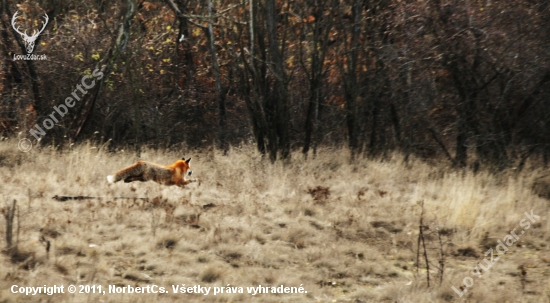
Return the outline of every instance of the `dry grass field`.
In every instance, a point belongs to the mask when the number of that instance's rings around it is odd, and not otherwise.
[[[297,153],[286,163],[269,164],[252,147],[234,148],[225,156],[214,151],[148,150],[139,154],[126,151],[108,152],[101,146],[84,144],[65,150],[43,147],[24,154],[17,149],[17,141],[0,141],[0,249],[0,302],[377,302],[550,302],[550,243],[549,201],[534,195],[531,190],[534,178],[544,172],[530,166],[521,173],[505,172],[497,176],[482,172],[473,174],[415,160],[404,163],[400,155],[378,160],[360,159],[352,166],[345,150],[321,150],[317,157],[305,160]],[[140,159],[167,165],[185,156],[192,157],[193,176],[200,181],[183,188],[163,186],[152,182],[107,184],[105,176]],[[164,294],[66,294],[26,296],[10,292],[12,285],[37,287],[45,285],[75,285],[130,286],[156,285],[167,288]],[[16,253],[6,251],[6,202],[16,199],[18,208],[12,233],[18,248]],[[498,247],[515,228],[517,234],[507,251],[486,271],[474,270],[492,248],[496,260]],[[247,286],[303,287],[307,293],[248,294]],[[199,285],[212,288],[208,295],[173,293],[172,284],[188,287]],[[423,230],[426,255],[421,244],[419,269],[416,265],[422,203],[424,207]],[[105,197],[100,199],[58,201],[51,198],[56,195]],[[531,211],[540,217],[526,229],[520,224]],[[473,283],[461,298],[451,287],[459,291],[464,281]],[[426,257],[429,263],[430,288],[427,286]],[[48,253],[41,237],[52,244]],[[225,291],[213,296],[214,286]]]

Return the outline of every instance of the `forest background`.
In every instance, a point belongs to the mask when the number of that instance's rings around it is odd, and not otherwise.
[[[110,141],[112,146],[132,145],[138,150],[143,146],[171,147],[180,144],[192,148],[215,147],[225,151],[231,146],[251,143],[272,160],[289,157],[291,151],[316,152],[318,146],[347,146],[354,155],[380,156],[396,151],[425,158],[445,158],[454,166],[484,166],[498,170],[512,166],[522,168],[528,157],[537,157],[547,163],[549,154],[550,12],[548,1],[459,1],[273,0],[259,1],[213,0],[119,1],[49,0],[20,2],[3,0],[0,12],[2,19],[0,50],[3,54],[0,64],[0,133],[5,137],[19,136],[35,140],[28,132],[49,116],[75,89],[83,77],[98,69],[105,74],[95,85],[42,139],[41,143],[69,144],[88,139]],[[12,17],[17,10],[20,16],[14,24],[29,33],[42,27],[44,13],[48,14],[49,22],[38,38],[33,55],[47,55],[47,60],[33,61],[13,60],[14,55],[25,54],[24,41],[12,28]]]

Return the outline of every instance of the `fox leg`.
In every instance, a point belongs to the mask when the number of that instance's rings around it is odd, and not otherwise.
[[[141,176],[129,177],[128,177],[125,179],[124,180],[125,183],[129,183],[135,181],[139,181],[144,182],[146,181],[143,176],[144,175],[139,175]]]
[[[197,182],[197,180],[195,179],[191,180],[187,180],[187,179],[185,180],[181,180],[174,185],[176,185],[182,187],[183,187],[188,184],[193,182]]]
[[[124,171],[126,172],[124,176],[124,181],[125,183],[129,183],[135,181],[139,181],[143,182],[147,181],[146,174],[142,168],[141,166],[145,165],[141,162],[137,162],[137,163],[123,170]]]

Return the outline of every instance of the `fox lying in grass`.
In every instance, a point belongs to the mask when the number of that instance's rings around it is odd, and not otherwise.
[[[189,176],[193,173],[190,169],[190,164],[191,158],[187,159],[183,158],[174,163],[166,166],[144,161],[139,161],[132,165],[118,171],[113,175],[106,176],[109,183],[114,183],[122,180],[126,183],[137,181],[142,181],[142,182],[151,180],[164,185],[176,185],[182,187],[192,182],[196,182],[196,180],[189,180],[185,179],[185,176]]]

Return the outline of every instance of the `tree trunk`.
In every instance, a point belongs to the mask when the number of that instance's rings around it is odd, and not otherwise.
[[[361,11],[363,4],[363,0],[354,0],[353,3],[352,12],[354,23],[352,27],[351,46],[349,58],[349,63],[345,75],[346,79],[345,88],[346,118],[349,140],[349,146],[353,160],[359,148],[359,136],[357,116],[357,101],[360,101],[359,91],[356,71],[357,67],[359,41],[360,33]]]
[[[85,112],[82,118],[78,123],[77,129],[73,137],[73,142],[77,141],[81,132],[87,124],[92,113],[96,102],[103,85],[108,77],[109,76],[111,67],[114,62],[124,51],[129,39],[131,22],[135,14],[135,10],[137,6],[136,0],[127,0],[128,8],[124,16],[123,21],[118,30],[118,34],[107,54],[105,57],[104,65],[100,68],[103,74],[102,78],[97,80],[97,82],[93,96],[89,106],[85,107]]]
[[[302,152],[306,158],[311,145],[312,135],[316,130],[318,122],[319,102],[320,97],[319,92],[320,89],[316,83],[312,83],[311,86],[309,99],[305,127],[305,133],[304,146]]]
[[[268,98],[268,107],[272,112],[271,126],[272,126],[269,145],[271,146],[270,151],[270,157],[273,162],[277,157],[277,151],[280,150],[282,159],[290,158],[290,146],[289,129],[288,125],[290,118],[288,103],[288,97],[285,82],[286,77],[283,66],[284,64],[277,36],[277,26],[275,18],[276,14],[275,9],[275,0],[266,0],[266,7],[265,7],[267,31],[269,44],[269,49],[271,64],[271,68],[275,78],[272,92]]]
[[[221,77],[221,71],[219,65],[214,43],[214,39],[215,39],[212,26],[213,21],[212,19],[212,0],[207,0],[208,13],[209,21],[207,29],[207,35],[209,42],[209,49],[211,54],[213,74],[214,74],[216,91],[218,99],[218,120],[219,146],[223,151],[225,155],[228,151],[227,134],[227,127],[226,122],[227,118],[226,109],[226,101],[225,90],[222,86]]]

